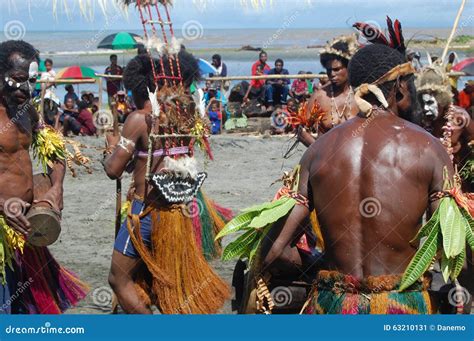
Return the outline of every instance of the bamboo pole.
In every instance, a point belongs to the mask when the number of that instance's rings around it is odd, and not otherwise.
[[[45,80],[40,80],[36,82],[42,84],[44,83],[49,84],[55,83],[56,84],[84,84],[88,83],[90,84],[98,82],[96,81],[98,80],[94,79],[90,78],[92,79],[65,79]]]
[[[267,75],[253,76],[247,75],[237,76],[217,77],[213,77],[203,78],[204,81],[221,81],[244,80],[256,80],[279,79],[309,79],[324,78],[328,76],[324,74],[297,74],[295,75]],[[106,78],[117,79],[121,79],[124,77],[119,75],[114,75],[96,74],[96,76]]]
[[[454,22],[450,35],[448,39],[442,55],[440,59],[440,63],[443,63],[448,51],[449,47],[450,44],[456,32],[460,17],[461,17],[466,1],[467,0],[462,0],[462,2]]]
[[[46,86],[45,84],[41,84],[41,89],[40,106],[40,112],[41,118],[44,118],[44,104],[45,98]]]
[[[98,91],[99,103],[99,110],[103,109],[102,108],[103,102],[102,104],[103,98],[103,92],[102,85],[103,87],[103,82],[102,78],[99,78],[98,81],[99,93]]]

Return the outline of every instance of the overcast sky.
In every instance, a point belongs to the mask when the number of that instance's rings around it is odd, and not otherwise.
[[[341,28],[350,26],[354,21],[372,21],[384,23],[386,15],[400,19],[404,27],[451,27],[462,0],[365,0],[361,1],[339,0],[266,0],[267,4],[264,9],[254,10],[241,5],[241,0],[176,0],[171,13],[173,21],[178,28],[188,21],[196,20],[206,28],[278,28],[292,16],[297,19],[291,22],[291,28]],[[1,0],[0,14],[3,28],[8,21],[19,20],[31,31],[42,30],[98,30],[102,29],[115,30],[125,30],[140,29],[137,11],[132,7],[129,12],[129,18],[115,16],[116,11],[113,6],[113,0],[109,0],[108,11],[110,19],[107,25],[96,0],[83,0],[95,3],[94,18],[91,22],[80,15],[76,0],[58,0],[59,4],[66,1],[72,16],[68,19],[61,5],[58,11],[58,17],[56,21],[52,15],[53,0]],[[468,29],[467,34],[474,34],[474,0],[468,0],[460,24]]]

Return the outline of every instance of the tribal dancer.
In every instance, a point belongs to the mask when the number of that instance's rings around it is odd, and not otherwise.
[[[460,172],[462,183],[462,188],[474,213],[474,207],[474,154],[473,150],[474,144],[474,123],[468,113],[462,108],[452,104],[452,92],[448,77],[440,66],[425,67],[417,77],[417,96],[421,111],[421,121],[424,128],[440,140],[451,157],[454,164]],[[449,304],[449,293],[453,286],[448,284],[442,279],[440,266],[436,263],[433,269],[433,282],[432,289],[437,288],[436,294],[442,303],[440,309],[445,312],[453,312],[460,309]],[[467,249],[466,260],[466,265],[460,275],[459,282],[472,294],[474,290],[474,277],[472,253]],[[467,301],[464,305],[463,309],[466,313],[470,313],[472,301]]]
[[[355,35],[337,37],[325,46],[320,52],[320,62],[325,69],[329,79],[327,85],[314,92],[308,103],[308,108],[313,108],[314,105],[319,105],[320,109],[324,114],[319,121],[317,134],[321,134],[357,115],[358,109],[354,101],[353,90],[349,84],[347,67],[351,58],[358,49],[358,44]],[[307,130],[300,129],[299,134],[299,139],[304,145],[308,146],[316,140]]]
[[[28,313],[57,314],[74,305],[86,295],[87,287],[66,269],[60,266],[45,247],[33,246],[26,240],[34,235],[31,225],[26,216],[31,206],[47,206],[59,214],[63,207],[63,183],[65,171],[64,152],[61,147],[61,139],[50,129],[41,127],[39,116],[31,104],[31,94],[34,89],[38,68],[38,52],[28,43],[21,41],[7,41],[0,44],[0,125],[1,129],[0,140],[0,153],[2,173],[0,188],[0,313]],[[36,196],[33,180],[32,162],[29,153],[31,145],[35,155],[45,162],[44,166],[51,181],[51,187],[40,196]]]
[[[127,117],[120,139],[109,135],[105,170],[110,178],[119,178],[132,161],[135,197],[116,239],[109,278],[109,282],[125,312],[149,314],[153,304],[163,313],[169,314],[186,313],[216,313],[230,294],[228,287],[214,272],[207,263],[196,240],[189,211],[206,175],[196,171],[196,162],[193,156],[193,140],[202,137],[204,125],[195,114],[195,106],[186,89],[199,77],[198,64],[192,55],[182,49],[177,55],[163,55],[157,60],[145,55],[135,57],[127,66],[124,73],[124,83],[127,89],[131,90],[138,109]],[[154,74],[163,75],[178,74],[176,70],[180,72],[182,85],[170,85],[166,78],[155,78]],[[162,134],[153,140],[151,134]],[[206,146],[206,141],[200,140]]]
[[[459,274],[459,264],[464,264],[465,242],[464,238],[455,249],[436,243],[441,235],[439,222],[444,225],[447,218],[438,206],[450,206],[462,223],[451,227],[472,236],[472,222],[457,186],[448,188],[449,179],[453,179],[453,166],[440,141],[401,117],[409,117],[416,99],[413,77],[415,71],[402,54],[385,45],[373,44],[363,48],[354,55],[349,65],[350,82],[355,90],[355,99],[361,112],[357,117],[318,139],[306,152],[301,161],[299,195],[308,198],[310,208],[316,208],[326,246],[324,270],[319,271],[304,311],[310,314],[428,314],[435,310],[427,291],[431,280],[425,273],[440,247],[445,258],[457,263],[455,270],[445,260],[447,275],[455,279]],[[297,205],[290,214],[285,225],[265,259],[265,264],[270,265],[285,252],[296,254],[291,246],[299,228],[299,223],[311,212],[306,205]],[[409,242],[415,235],[415,241],[426,235],[428,241],[417,251]],[[427,209],[434,213],[429,223],[419,230],[421,218]],[[391,41],[403,51],[403,40]],[[330,166],[344,172],[332,172]],[[344,148],[333,149],[336,143]],[[329,157],[332,161],[328,166]]]
[[[441,67],[437,66],[431,66],[422,70],[417,79],[417,88],[418,102],[421,108],[422,126],[429,132],[441,140],[448,134],[450,138],[450,145],[445,147],[452,148],[453,160],[463,176],[463,190],[470,193],[474,192],[474,154],[472,150],[474,141],[474,122],[470,114],[460,107],[453,105],[451,87],[447,76]]]

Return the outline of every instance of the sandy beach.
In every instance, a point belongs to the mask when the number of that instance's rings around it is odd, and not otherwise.
[[[92,287],[88,297],[77,306],[67,312],[74,314],[110,314],[112,292],[107,281],[114,238],[115,182],[107,178],[100,163],[102,157],[101,152],[93,148],[83,149],[85,155],[92,159],[94,172],[91,176],[82,170],[78,170],[78,178],[73,178],[68,173],[64,183],[65,192],[62,231],[59,240],[50,248],[55,257],[64,265],[76,273]],[[288,160],[284,160],[283,155],[294,140],[289,141],[290,136],[271,136],[267,135],[243,136],[227,134],[211,138],[215,161],[206,161],[201,153],[198,157],[202,166],[209,176],[204,185],[204,191],[217,202],[236,211],[260,202],[271,199],[278,188],[278,184],[269,186],[281,176],[283,171],[290,170],[298,162],[305,148],[301,145]],[[212,264],[215,270],[230,284],[235,261],[228,262],[214,261]],[[89,147],[102,147],[104,138],[76,138]],[[126,175],[123,180],[124,191],[128,188],[130,176]],[[221,313],[231,313],[230,300],[225,306]]]

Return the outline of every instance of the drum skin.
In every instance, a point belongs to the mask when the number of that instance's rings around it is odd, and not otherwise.
[[[31,225],[32,230],[28,238],[28,242],[33,245],[42,247],[53,244],[58,238],[61,232],[60,219],[60,214],[51,208],[50,204],[43,202],[38,202],[40,203],[33,204],[26,216]],[[51,181],[49,176],[45,174],[37,174],[33,176],[34,190],[34,196],[35,200],[42,197],[52,186]]]

